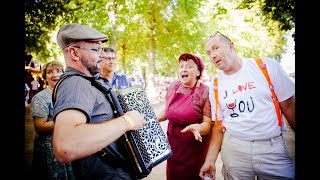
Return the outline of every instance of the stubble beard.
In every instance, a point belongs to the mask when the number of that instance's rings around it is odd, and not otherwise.
[[[82,58],[80,59],[83,65],[89,72],[92,76],[93,76],[98,73],[100,72],[100,70],[96,65],[90,64],[88,60],[84,58]]]

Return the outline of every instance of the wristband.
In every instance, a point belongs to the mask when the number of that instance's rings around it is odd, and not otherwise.
[[[129,125],[130,126],[129,130],[134,130],[135,126],[135,123],[134,125],[133,120],[128,116],[124,115],[122,116],[121,116]]]

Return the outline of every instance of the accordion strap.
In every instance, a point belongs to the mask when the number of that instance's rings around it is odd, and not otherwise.
[[[79,76],[91,82],[91,85],[95,87],[101,92],[103,93],[103,94],[110,103],[113,111],[116,117],[118,117],[124,114],[121,107],[119,102],[116,97],[115,93],[112,89],[112,87],[106,88],[108,87],[103,86],[100,82],[96,81],[94,77],[90,77],[78,74],[69,74],[71,75],[66,75],[60,78],[53,90],[52,97],[53,106],[55,104],[57,93],[58,87],[61,83],[61,82],[69,77],[74,76]]]

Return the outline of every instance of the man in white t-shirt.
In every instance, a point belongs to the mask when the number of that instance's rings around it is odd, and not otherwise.
[[[212,129],[212,133],[210,145],[207,155],[206,160],[201,169],[199,175],[203,178],[207,173],[212,174],[216,172],[215,163],[220,152],[223,163],[222,172],[225,179],[255,179],[256,176],[259,179],[295,179],[295,167],[291,158],[288,153],[288,149],[283,134],[285,131],[285,123],[278,119],[271,92],[266,78],[253,58],[241,58],[237,55],[234,43],[230,39],[217,31],[213,36],[210,36],[206,43],[206,52],[213,64],[222,71],[218,74],[217,81],[217,85],[210,84],[210,101],[212,109],[212,115],[216,114],[217,120]],[[295,86],[278,62],[270,58],[262,58],[263,63],[265,64],[282,112],[291,128],[295,131]],[[217,89],[218,95],[217,111],[216,106],[215,89]]]

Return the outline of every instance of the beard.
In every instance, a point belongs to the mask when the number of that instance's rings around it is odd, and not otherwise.
[[[97,65],[94,65],[90,63],[89,62],[86,58],[81,58],[80,60],[85,68],[89,71],[89,73],[93,76],[98,73],[100,72],[100,67],[99,69]]]

